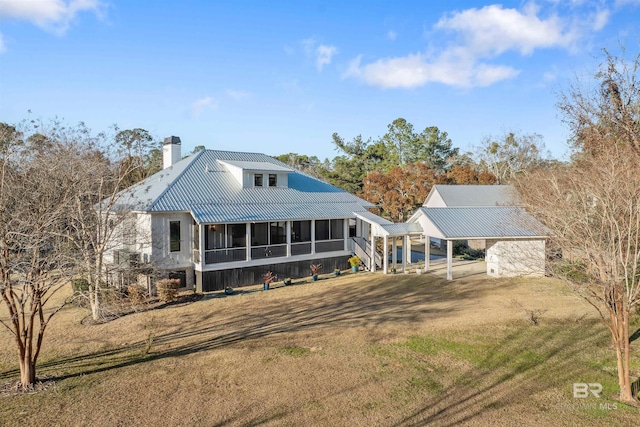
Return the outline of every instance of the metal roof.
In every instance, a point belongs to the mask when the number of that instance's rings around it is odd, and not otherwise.
[[[512,187],[508,185],[434,185],[431,190],[427,200],[428,201],[432,193],[437,191],[444,201],[447,207],[470,207],[493,206],[514,206],[519,205],[516,194]]]
[[[293,168],[286,166],[274,164],[270,162],[258,161],[246,161],[228,160],[224,160],[218,159],[219,163],[224,163],[241,168],[245,170],[252,171],[279,172],[292,172],[295,170]]]
[[[422,234],[423,230],[421,225],[418,223],[393,223],[391,224],[385,224],[381,225],[382,229],[390,236],[401,236],[413,234]]]
[[[374,205],[322,181],[290,168],[281,162],[265,154],[204,150],[185,159],[126,190],[121,202],[129,209],[151,212],[192,212],[198,222],[242,222],[247,221],[340,218],[352,217],[354,212],[365,212]],[[230,171],[219,161],[240,166],[260,166],[258,170],[288,171],[288,188],[276,187],[243,188]]]
[[[512,206],[507,207],[437,208],[420,208],[419,212],[425,215],[437,229],[441,232],[445,239],[523,238],[532,237],[549,237],[549,231],[536,219],[521,208]]]

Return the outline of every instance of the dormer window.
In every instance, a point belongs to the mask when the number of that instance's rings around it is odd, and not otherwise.
[[[269,174],[269,187],[276,187],[277,185],[277,174]]]
[[[263,185],[263,175],[261,174],[255,174],[254,177],[254,186],[257,187],[262,187]]]

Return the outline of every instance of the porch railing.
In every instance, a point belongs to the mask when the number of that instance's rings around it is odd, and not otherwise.
[[[273,257],[285,257],[287,254],[287,244],[282,244],[278,245],[258,246],[251,248],[251,259],[261,259]]]
[[[246,248],[230,248],[226,249],[221,249],[209,250],[205,251],[205,264],[210,264],[246,260]]]

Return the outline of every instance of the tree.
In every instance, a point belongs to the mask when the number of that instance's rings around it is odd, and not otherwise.
[[[328,159],[323,163],[315,156],[300,155],[297,153],[288,153],[274,157],[278,160],[300,171],[317,178],[321,178],[327,175],[328,169]]]
[[[330,168],[325,175],[328,182],[350,193],[354,194],[361,193],[363,186],[363,180],[367,173],[375,169],[376,167],[384,157],[384,147],[377,143],[375,145],[371,139],[365,140],[359,135],[349,142],[346,141],[335,132],[332,137],[337,150],[341,151],[344,154],[334,157]]]
[[[443,175],[438,176],[436,172],[424,163],[411,163],[403,167],[395,167],[386,172],[378,171],[371,172],[365,177],[362,197],[378,206],[378,213],[382,216],[396,222],[404,222],[418,207],[422,205],[433,185],[442,182]]]
[[[528,134],[521,135],[514,132],[508,132],[503,135],[498,137],[486,137],[476,151],[477,161],[481,168],[493,174],[497,179],[497,184],[509,184],[514,177],[531,170],[541,165],[549,157],[546,152],[544,143],[540,134]]]
[[[457,185],[490,185],[495,184],[497,180],[495,176],[489,172],[485,171],[479,171],[471,165],[462,165],[458,164],[453,166],[446,175],[447,183]]]
[[[560,99],[559,106],[572,130],[576,151],[570,164],[558,165],[535,172],[525,178],[516,179],[514,183],[521,197],[532,213],[549,228],[563,251],[563,257],[550,265],[553,274],[566,280],[596,309],[610,332],[616,355],[618,379],[620,391],[619,399],[624,402],[637,403],[632,394],[630,360],[632,352],[629,339],[629,321],[631,309],[640,304],[640,175],[637,171],[640,157],[638,141],[640,125],[640,93],[637,88],[640,55],[631,63],[611,55],[605,51],[606,59],[596,77],[600,87],[593,88],[575,85]]]
[[[447,170],[450,160],[458,154],[458,149],[452,147],[452,143],[446,132],[442,132],[435,126],[425,128],[421,133],[415,133],[413,125],[402,118],[398,118],[388,125],[388,132],[378,141],[385,146],[386,155],[382,163],[383,170],[387,170],[393,167],[405,165],[409,163],[423,162],[438,172],[443,172]]]
[[[68,217],[74,195],[69,190],[70,180],[74,178],[73,174],[60,174],[59,170],[67,170],[66,155],[68,147],[64,144],[49,141],[46,145],[38,144],[43,138],[23,138],[21,133],[12,126],[0,124],[1,144],[0,165],[0,293],[9,313],[9,319],[0,319],[0,323],[10,331],[14,338],[19,358],[20,382],[23,388],[31,388],[36,382],[36,363],[42,347],[45,331],[50,320],[63,306],[49,307],[50,297],[72,278],[75,262],[67,249],[69,244]]]
[[[122,182],[123,188],[126,188],[144,179],[154,173],[162,169],[162,148],[160,142],[154,142],[152,136],[144,129],[139,128],[120,130],[115,126],[116,133],[114,139],[120,159],[119,163],[123,169],[128,171],[130,175]]]

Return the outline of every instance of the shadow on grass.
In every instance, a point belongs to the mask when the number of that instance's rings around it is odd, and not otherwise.
[[[38,365],[38,369],[62,368],[69,373],[58,376],[58,380],[107,371],[160,359],[182,356],[201,351],[208,351],[239,344],[245,345],[251,341],[278,334],[329,327],[365,327],[374,329],[381,325],[405,322],[417,322],[425,315],[451,316],[473,303],[482,291],[474,287],[465,287],[463,281],[458,282],[459,286],[451,286],[450,282],[432,277],[409,275],[397,275],[390,280],[388,276],[370,274],[371,283],[330,289],[331,296],[324,298],[319,294],[294,298],[270,299],[252,312],[230,313],[226,319],[214,318],[209,312],[215,309],[216,301],[197,302],[202,305],[203,313],[170,331],[153,337],[150,354],[145,354],[149,343],[145,340],[123,347],[96,352],[87,353],[45,362]],[[439,309],[424,303],[430,301],[456,301],[448,309]],[[0,379],[14,377],[18,370],[0,373]],[[154,350],[160,346],[164,347],[162,351]]]
[[[485,353],[476,363],[474,367],[461,374],[456,384],[444,392],[426,400],[423,405],[408,416],[398,421],[394,426],[418,426],[427,425],[452,426],[470,422],[487,412],[513,405],[526,405],[533,405],[531,397],[543,393],[550,388],[561,389],[582,379],[578,377],[583,370],[578,365],[585,348],[595,348],[608,340],[608,333],[605,328],[595,328],[600,323],[593,321],[588,326],[569,323],[560,327],[520,327],[496,344],[489,346]],[[535,412],[540,411],[559,411],[558,406],[562,401],[552,401],[541,404],[539,400],[534,403],[545,408],[535,408]],[[566,387],[567,396],[571,395],[571,386]],[[469,387],[468,384],[483,384],[478,387]],[[615,373],[608,372],[602,374],[614,377]],[[588,335],[584,334],[586,327],[592,331]]]

